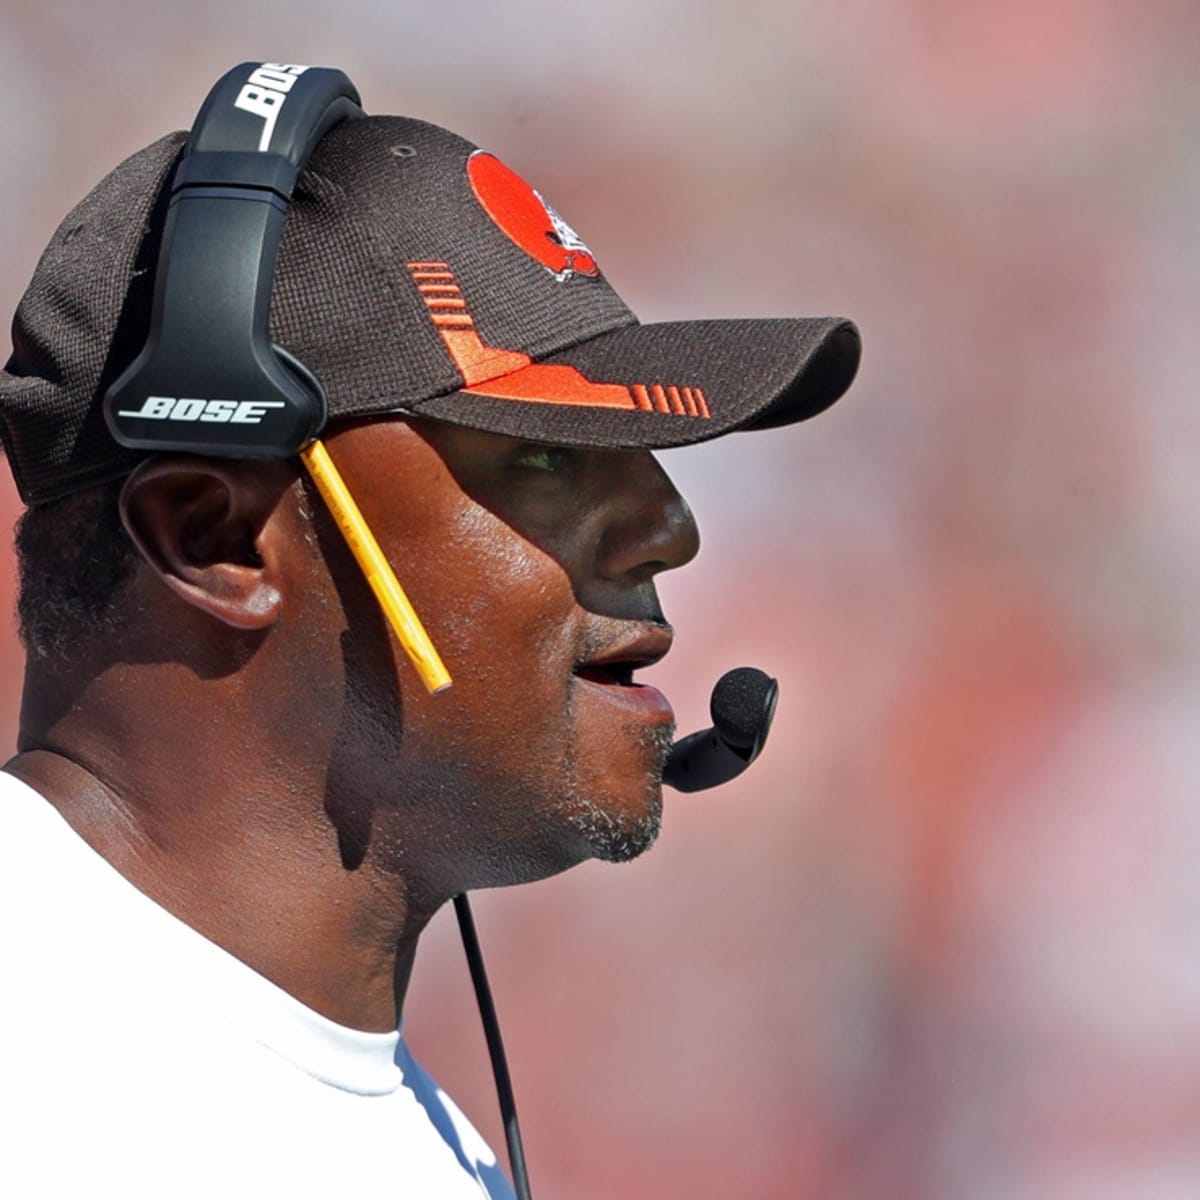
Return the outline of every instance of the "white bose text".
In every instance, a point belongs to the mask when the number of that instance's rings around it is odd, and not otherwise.
[[[148,396],[140,410],[121,410],[116,414],[120,417],[207,423],[260,424],[269,409],[286,407],[285,401],[240,401],[176,397]]]
[[[304,65],[265,63],[254,70],[243,85],[235,102],[235,107],[261,118],[264,123],[258,147],[259,151],[266,151],[269,147],[280,109],[298,76],[309,68]]]

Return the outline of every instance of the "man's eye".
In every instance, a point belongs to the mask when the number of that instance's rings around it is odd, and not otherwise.
[[[569,450],[561,447],[538,445],[527,445],[518,451],[513,461],[516,466],[537,471],[554,472],[562,471],[569,463]]]

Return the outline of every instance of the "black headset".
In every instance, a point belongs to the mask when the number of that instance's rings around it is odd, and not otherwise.
[[[344,72],[334,69],[270,63],[244,63],[223,75],[202,104],[174,177],[158,262],[149,335],[141,353],[105,393],[103,413],[113,438],[124,447],[154,451],[181,451],[228,457],[289,458],[321,431],[327,418],[327,403],[319,381],[300,361],[270,340],[269,323],[275,269],[284,222],[296,181],[323,135],[338,122],[363,115],[358,92]]]

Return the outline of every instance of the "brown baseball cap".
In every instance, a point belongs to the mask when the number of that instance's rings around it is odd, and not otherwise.
[[[640,324],[609,284],[595,255],[547,202],[502,161],[454,134],[416,119],[382,116],[343,121],[322,138],[297,186],[286,219],[271,305],[271,338],[315,374],[326,392],[329,420],[408,412],[538,442],[608,448],[662,448],[703,441],[736,429],[768,428],[805,419],[827,408],[848,388],[859,364],[860,340],[854,324],[842,318],[733,319]],[[100,400],[145,343],[170,187],[187,135],[173,133],[129,158],[100,183],[65,219],[43,255],[13,321],[13,354],[0,377],[0,432],[23,500],[41,504],[127,472],[146,454],[117,445],[104,421]]]

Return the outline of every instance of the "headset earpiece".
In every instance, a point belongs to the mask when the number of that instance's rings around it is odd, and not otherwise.
[[[451,677],[319,437],[328,416],[325,394],[313,371],[270,339],[269,324],[275,267],[285,219],[295,183],[321,137],[343,118],[363,116],[357,91],[341,70],[293,65],[244,63],[227,73],[213,88],[202,105],[175,174],[156,275],[150,331],[142,352],[106,392],[103,415],[116,442],[129,448],[243,458],[287,458],[298,455],[323,496],[404,650],[431,694],[450,687]]]
[[[274,275],[285,217],[296,181],[321,137],[339,120],[362,115],[357,91],[342,71],[281,64],[244,63],[227,73],[210,92],[199,112],[173,181],[156,278],[149,336],[140,354],[107,391],[103,406],[107,424],[116,442],[134,449],[180,451],[232,457],[291,457],[321,432],[328,414],[324,393],[312,372],[270,341],[269,324]]]

